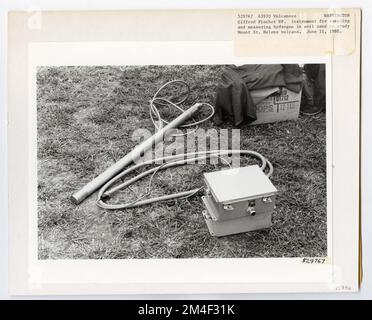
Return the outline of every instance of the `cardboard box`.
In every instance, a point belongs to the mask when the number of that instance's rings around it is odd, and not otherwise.
[[[251,123],[251,125],[291,120],[295,120],[298,118],[300,109],[302,91],[297,93],[287,89],[283,87],[279,93],[275,93],[264,99],[264,100],[257,104],[257,120]]]

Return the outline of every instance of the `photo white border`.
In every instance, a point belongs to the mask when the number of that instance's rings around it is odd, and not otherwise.
[[[333,291],[342,281],[341,270],[332,264],[333,237],[332,232],[333,222],[332,209],[332,168],[333,114],[332,101],[332,56],[311,57],[235,57],[233,50],[233,43],[229,41],[221,41],[135,42],[83,42],[33,43],[29,44],[29,94],[30,110],[29,125],[30,167],[32,171],[29,181],[30,199],[30,221],[29,264],[30,288],[35,292],[59,292],[58,285],[62,288],[64,284],[75,284],[80,293],[88,293],[81,286],[94,283],[104,285],[97,293],[106,292],[127,293],[214,292],[276,292],[297,291]],[[142,65],[155,64],[159,65],[190,64],[231,64],[259,63],[326,63],[327,89],[327,239],[328,260],[322,265],[304,265],[301,258],[197,259],[141,259],[119,260],[37,260],[37,165],[36,94],[36,66],[89,65]]]

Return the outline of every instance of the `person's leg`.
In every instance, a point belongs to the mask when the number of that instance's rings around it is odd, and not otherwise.
[[[302,93],[302,103],[304,104],[313,105],[314,103],[314,90],[313,85],[308,77],[306,73],[303,73],[303,77],[302,86],[303,84]]]
[[[323,110],[326,108],[326,94],[325,73],[325,64],[320,64],[315,84],[314,93],[314,104],[318,106]]]
[[[306,115],[316,115],[322,111],[322,107],[316,103],[318,102],[317,94],[317,80],[319,72],[319,66],[321,65],[315,64],[308,64],[304,66],[304,76],[302,93],[304,97],[301,104],[300,110],[301,114]]]

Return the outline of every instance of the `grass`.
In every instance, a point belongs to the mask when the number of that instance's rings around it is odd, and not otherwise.
[[[297,257],[326,255],[326,149],[325,114],[312,117],[301,117],[296,121],[241,127],[241,148],[258,151],[271,160],[275,168],[272,181],[280,191],[272,227],[268,229],[219,238],[211,237],[202,216],[203,205],[199,196],[120,211],[108,211],[97,208],[94,195],[77,207],[70,200],[70,195],[130,151],[136,144],[131,135],[139,126],[154,131],[148,113],[148,101],[160,86],[168,80],[183,79],[191,85],[192,99],[214,103],[215,87],[220,75],[220,66],[176,66],[118,67],[104,66],[100,67],[40,67],[37,74],[38,140],[38,219],[39,259],[52,259],[193,258]],[[164,171],[154,179],[152,196],[179,191],[201,185],[201,174],[206,168],[202,166],[188,166]],[[146,179],[133,188],[140,192],[146,184]],[[213,127],[213,123],[209,121],[202,127],[207,128]],[[232,128],[231,124],[225,123],[222,128]],[[128,193],[123,194],[127,197],[134,197]]]

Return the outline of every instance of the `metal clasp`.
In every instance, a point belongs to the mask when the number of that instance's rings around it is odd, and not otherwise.
[[[262,200],[264,203],[272,203],[272,198],[270,197],[263,197]]]
[[[231,211],[235,209],[234,208],[232,205],[225,205],[224,204],[223,209],[227,211]]]

